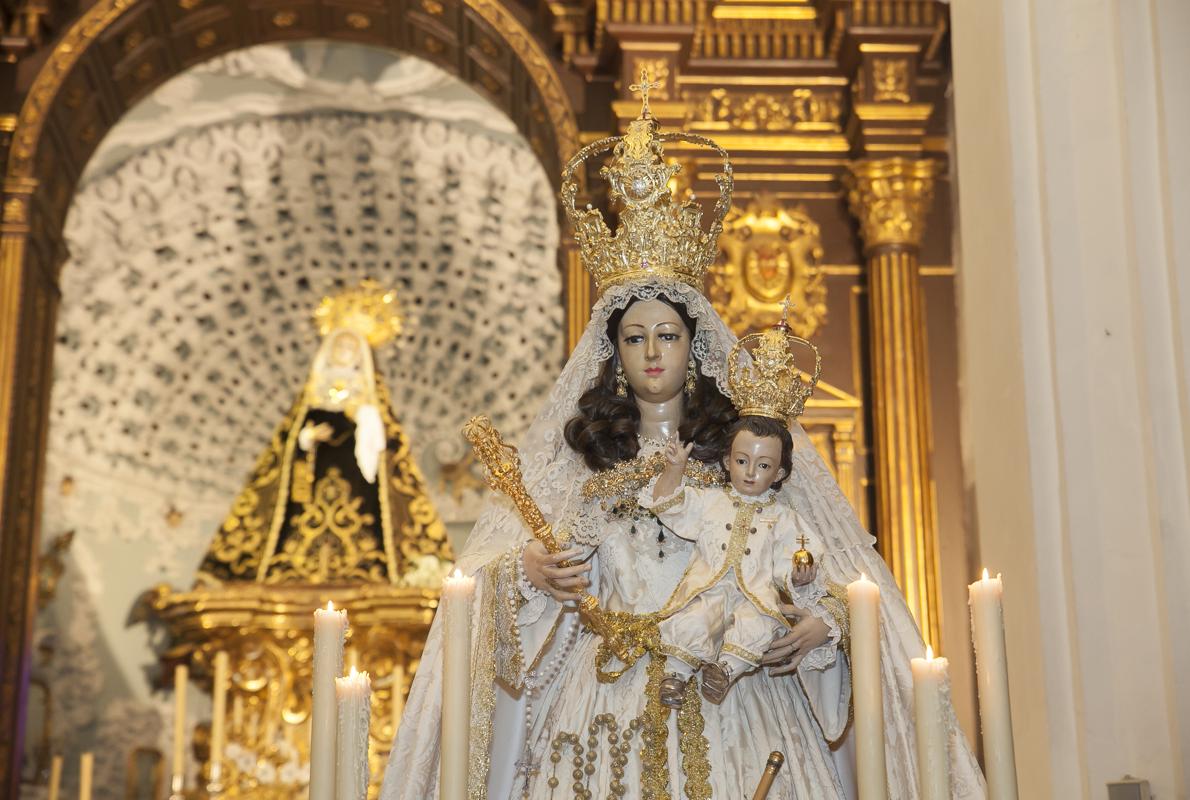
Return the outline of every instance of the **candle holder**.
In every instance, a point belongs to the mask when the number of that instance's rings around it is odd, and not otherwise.
[[[376,677],[372,687],[369,774],[381,776],[395,736],[394,696],[402,706],[409,679],[419,664],[423,643],[438,602],[440,589],[371,584],[327,586],[290,584],[273,586],[252,582],[181,592],[160,585],[141,598],[142,618],[164,630],[169,644],[162,656],[163,661],[187,660],[191,665],[192,682],[203,691],[211,692],[215,654],[223,650],[229,655],[229,709],[227,721],[227,745],[217,782],[210,775],[209,748],[196,755],[202,767],[201,790],[170,792],[171,800],[218,797],[222,800],[289,800],[305,791],[308,777],[313,646],[313,609],[325,606],[328,599],[349,612],[351,627],[349,642],[357,650],[359,665]],[[378,796],[379,785],[369,786],[369,798]]]

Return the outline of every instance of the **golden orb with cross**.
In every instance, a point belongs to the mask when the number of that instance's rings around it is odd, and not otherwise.
[[[813,555],[805,548],[808,543],[808,539],[803,535],[798,537],[799,549],[792,555],[792,561],[795,571],[800,568],[809,568],[814,566],[815,562]]]

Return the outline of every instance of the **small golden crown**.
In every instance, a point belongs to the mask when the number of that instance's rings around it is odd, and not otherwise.
[[[649,110],[648,91],[662,85],[650,82],[646,71],[642,70],[640,82],[629,87],[643,97],[640,116],[629,124],[627,134],[598,140],[579,151],[565,166],[561,190],[563,206],[572,223],[584,266],[593,275],[599,293],[611,286],[653,276],[674,278],[702,290],[704,274],[716,259],[723,220],[730,207],[733,179],[727,152],[707,137],[684,133],[661,133]],[[709,230],[702,230],[702,207],[692,199],[680,204],[673,199],[669,183],[682,166],[665,162],[662,143],[669,141],[685,142],[713,149],[722,160],[722,171],[715,176],[720,191]],[[583,211],[576,208],[575,199],[579,188],[578,167],[592,157],[613,149],[613,155],[599,173],[609,183],[612,202],[621,208],[618,228],[613,235],[599,210],[588,205]]]
[[[751,334],[740,339],[730,352],[728,382],[733,402],[741,416],[761,416],[776,419],[787,425],[801,415],[821,376],[821,355],[812,343],[794,334],[788,324],[788,314],[791,303],[786,299],[781,321],[762,332]],[[808,380],[804,379],[796,364],[792,350],[797,344],[807,347],[814,353],[815,365],[813,373]],[[741,363],[740,354],[743,349],[752,357],[749,366]]]
[[[377,281],[365,278],[357,287],[345,290],[336,295],[324,297],[312,315],[320,333],[324,336],[337,329],[350,329],[364,336],[373,348],[399,336],[403,328],[403,318],[397,303],[396,291],[392,289],[384,290]]]

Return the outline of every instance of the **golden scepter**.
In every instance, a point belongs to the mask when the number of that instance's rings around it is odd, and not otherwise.
[[[550,525],[545,519],[539,507],[524,486],[518,450],[514,446],[506,444],[487,416],[481,415],[472,418],[464,425],[463,434],[486,469],[485,477],[489,486],[509,497],[534,537],[553,555],[564,551],[557,540]],[[589,618],[591,626],[595,631],[606,638],[603,612],[596,597],[586,592],[582,592],[579,603],[580,607]]]
[[[463,428],[463,434],[485,467],[487,484],[493,489],[509,497],[532,534],[552,555],[564,551],[537,504],[524,485],[518,450],[505,442],[486,415],[480,415],[469,420]],[[597,598],[588,592],[581,592],[579,606],[592,630],[604,639],[603,645],[621,661],[630,666],[645,653],[656,648],[656,620],[649,616],[607,611],[601,607]]]

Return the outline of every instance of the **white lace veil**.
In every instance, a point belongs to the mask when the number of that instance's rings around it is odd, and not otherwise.
[[[833,476],[801,426],[794,423],[792,473],[781,491],[823,540],[825,554],[818,564],[826,580],[844,585],[865,573],[880,586],[882,602],[881,644],[889,776],[894,797],[916,798],[916,757],[913,733],[911,658],[923,655],[924,645],[901,592]],[[653,299],[661,295],[684,306],[696,325],[692,348],[702,374],[712,378],[727,396],[727,358],[736,338],[701,292],[681,282],[655,279],[609,288],[593,308],[591,320],[540,412],[518,445],[526,487],[551,523],[566,517],[568,510],[578,509],[582,483],[592,474],[581,457],[565,443],[564,425],[577,414],[579,397],[595,383],[603,362],[613,356],[613,344],[607,336],[608,318],[635,299]],[[510,501],[494,494],[487,500],[457,563],[464,572],[471,575],[530,536]],[[952,736],[952,777],[955,798],[983,798],[983,779],[968,745],[948,706]],[[437,680],[415,682],[409,710],[432,698],[414,698],[420,691],[435,691]],[[436,624],[426,648],[426,656],[438,655]]]
[[[592,473],[580,454],[565,444],[564,425],[577,414],[579,397],[595,384],[604,362],[613,357],[614,347],[606,332],[610,316],[634,300],[648,300],[662,296],[685,307],[696,326],[691,348],[702,373],[714,379],[722,392],[727,393],[726,360],[734,338],[701,292],[681,282],[657,280],[611,287],[593,307],[591,319],[544,405],[518,445],[526,487],[550,522],[563,518],[568,510],[577,507],[578,489]],[[463,571],[473,571],[528,536],[510,502],[494,496],[487,501],[465,545],[459,563]]]

